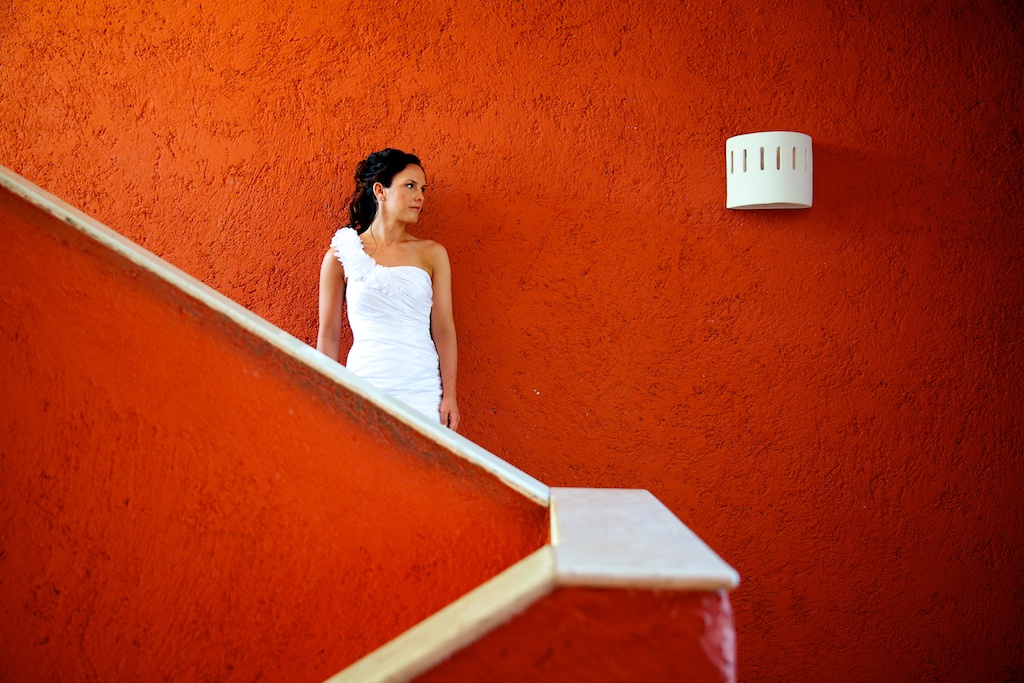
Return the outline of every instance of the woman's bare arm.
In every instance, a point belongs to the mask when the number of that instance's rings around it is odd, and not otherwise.
[[[429,259],[432,268],[433,302],[431,313],[431,335],[438,353],[442,388],[442,397],[440,405],[440,422],[453,430],[457,429],[460,419],[457,403],[456,378],[457,374],[457,340],[453,315],[451,267],[447,252],[441,245],[435,244],[430,246]]]
[[[336,361],[339,357],[343,317],[343,305],[346,286],[344,268],[331,249],[326,254],[321,265],[319,295],[319,325],[316,349]]]

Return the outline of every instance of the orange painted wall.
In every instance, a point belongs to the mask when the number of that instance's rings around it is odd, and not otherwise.
[[[493,683],[544,682],[602,683],[609,681],[686,681],[692,683],[730,683],[735,681],[735,642],[730,605],[724,591],[703,593],[674,591],[612,590],[563,587],[536,603],[508,622],[416,679],[417,683],[460,683],[470,681]]]
[[[0,189],[0,426],[0,677],[3,681],[324,680],[546,543],[547,512],[315,373],[54,220]]]
[[[432,188],[420,233],[444,242],[452,255],[461,350],[460,390],[465,434],[551,485],[648,487],[741,572],[744,582],[734,595],[741,680],[1010,679],[1024,677],[1021,495],[1022,315],[1021,84],[1024,16],[1016,3],[888,0],[605,3],[599,7],[541,1],[396,5],[305,1],[223,3],[85,1],[0,4],[0,162],[68,200],[301,338],[314,341],[317,263],[338,221],[352,166],[366,151],[394,144],[423,156]],[[815,140],[815,206],[808,211],[743,213],[724,210],[724,141],[732,134],[771,129],[799,129]]]

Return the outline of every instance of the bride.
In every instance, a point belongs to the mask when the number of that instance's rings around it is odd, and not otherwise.
[[[337,361],[340,354],[343,302],[346,306],[354,340],[345,365],[352,372],[455,431],[460,419],[456,397],[457,342],[453,316],[450,264],[446,250],[438,243],[409,235],[407,227],[418,222],[423,205],[427,181],[418,157],[390,148],[371,154],[356,166],[355,189],[349,205],[350,225],[337,231],[321,264],[317,350]]]

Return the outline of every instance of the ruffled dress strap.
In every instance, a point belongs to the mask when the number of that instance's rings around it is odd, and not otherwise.
[[[349,227],[343,227],[336,232],[330,243],[336,257],[344,266],[346,278],[359,281],[366,278],[376,264],[373,260],[363,249],[362,243],[356,231]]]
[[[349,227],[343,227],[336,232],[331,241],[331,246],[335,255],[344,267],[346,279],[350,281],[360,282],[370,288],[378,290],[385,294],[394,294],[396,287],[395,282],[388,275],[385,268],[376,263],[371,256],[365,253],[360,237],[355,230]]]

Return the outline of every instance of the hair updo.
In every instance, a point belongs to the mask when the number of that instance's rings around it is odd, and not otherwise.
[[[377,201],[373,192],[374,185],[379,182],[385,187],[390,187],[396,174],[411,164],[423,167],[417,156],[391,148],[388,148],[372,153],[357,165],[355,173],[355,190],[349,203],[348,212],[351,226],[359,235],[369,228],[377,213]]]

